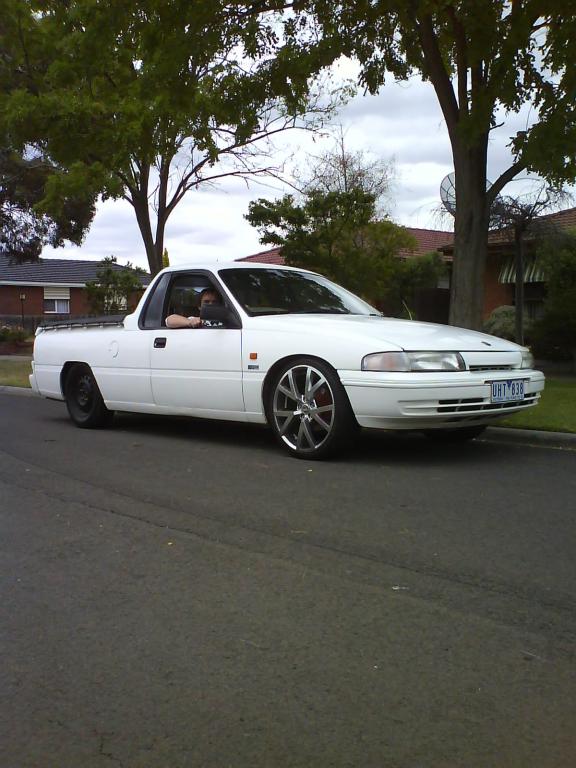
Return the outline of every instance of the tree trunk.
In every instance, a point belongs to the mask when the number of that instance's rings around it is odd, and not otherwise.
[[[154,246],[155,250],[155,270],[152,274],[156,274],[163,269],[163,258],[165,229],[169,212],[167,208],[167,199],[169,180],[170,165],[173,155],[165,156],[163,154],[159,176],[157,216],[155,240]]]
[[[158,253],[158,244],[154,240],[150,219],[150,214],[147,197],[143,196],[136,198],[133,194],[132,204],[134,208],[138,224],[144,244],[148,261],[150,272],[152,276],[156,275],[162,268],[162,260],[163,238],[160,245],[161,249]]]
[[[155,242],[155,265],[157,265],[157,270],[153,273],[155,274],[164,268],[163,259],[165,230],[167,218],[165,205],[161,205],[157,213],[157,220]]]
[[[154,252],[155,254],[154,259],[155,269],[154,274],[156,274],[164,268],[163,262],[164,240],[163,233],[161,237],[157,239],[154,245]]]
[[[151,244],[146,243],[146,251],[151,275],[154,276],[160,272],[162,268],[162,257],[158,255],[158,251],[155,242],[149,243]]]
[[[450,324],[457,326],[478,330],[482,328],[484,300],[484,288],[489,217],[486,195],[486,157],[487,141],[482,141],[472,148],[460,148],[454,150],[456,202],[454,256],[451,285]]]

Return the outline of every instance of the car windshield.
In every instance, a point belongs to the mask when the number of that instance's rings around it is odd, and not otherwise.
[[[380,315],[377,310],[353,294],[320,275],[282,269],[242,268],[240,269],[224,269],[219,272],[221,278],[248,315],[254,316],[280,314],[335,314]]]

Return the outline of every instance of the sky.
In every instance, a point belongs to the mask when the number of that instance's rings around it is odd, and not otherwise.
[[[450,146],[444,121],[432,86],[416,77],[404,83],[389,82],[374,96],[358,94],[335,115],[333,135],[314,139],[304,131],[292,132],[276,142],[278,162],[291,156],[297,166],[306,163],[309,156],[331,148],[341,127],[345,136],[345,147],[351,151],[363,150],[369,157],[390,160],[395,166],[395,178],[388,206],[391,220],[408,227],[449,230],[453,229],[453,218],[442,210],[439,193],[440,182],[453,168]],[[260,197],[274,199],[291,190],[274,179],[246,184],[238,179],[225,179],[216,187],[192,190],[177,207],[168,221],[165,242],[171,265],[205,261],[226,261],[241,258],[269,248],[259,242],[258,232],[244,218],[250,201]],[[99,203],[93,224],[82,245],[55,249],[45,248],[42,256],[98,260],[113,254],[122,265],[128,262],[147,269],[148,265],[132,207],[122,200]],[[530,123],[531,112],[527,109],[518,115],[498,117],[505,124],[493,132],[489,149],[488,178],[493,180],[510,165],[509,137]]]

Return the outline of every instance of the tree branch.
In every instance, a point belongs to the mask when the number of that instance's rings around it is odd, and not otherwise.
[[[240,18],[258,15],[272,11],[276,12],[293,9],[303,6],[303,3],[296,0],[293,2],[276,2],[269,0],[259,0],[258,2],[254,2],[245,10],[239,13]]]
[[[451,140],[454,146],[457,139],[456,130],[459,118],[458,105],[449,75],[444,65],[440,51],[437,37],[432,22],[432,18],[429,14],[425,14],[422,19],[416,19],[417,28],[423,52],[428,75],[436,92],[442,111],[444,115]]]
[[[468,98],[468,60],[466,34],[463,24],[457,16],[453,5],[449,5],[446,11],[452,25],[456,49],[457,78],[458,92],[458,103],[460,115],[468,115],[469,111]]]
[[[39,92],[33,75],[28,52],[23,34],[21,18],[19,16],[18,21],[18,37],[21,45],[24,58],[29,85],[29,89],[32,94],[39,97]]]
[[[506,184],[510,182],[517,174],[526,169],[526,162],[522,159],[520,159],[502,173],[486,193],[486,198],[488,206],[491,206],[494,201]]]
[[[158,191],[157,222],[156,223],[156,242],[158,242],[159,237],[163,237],[166,221],[169,214],[167,211],[167,196],[169,179],[170,163],[170,158],[163,158],[160,168]]]

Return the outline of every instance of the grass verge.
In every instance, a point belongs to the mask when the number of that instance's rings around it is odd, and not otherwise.
[[[525,412],[519,413],[506,419],[497,421],[497,425],[517,428],[538,430],[576,433],[576,378],[569,377],[557,378],[546,378],[546,386],[538,406]]]
[[[28,376],[32,373],[30,361],[26,359],[22,360],[16,358],[8,360],[0,360],[0,385],[20,387],[30,387]]]

